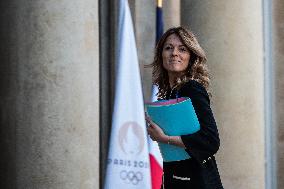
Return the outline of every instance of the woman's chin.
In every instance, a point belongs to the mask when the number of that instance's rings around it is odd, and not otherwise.
[[[184,71],[185,69],[183,67],[177,66],[171,66],[168,70],[168,72],[172,72],[179,73]]]

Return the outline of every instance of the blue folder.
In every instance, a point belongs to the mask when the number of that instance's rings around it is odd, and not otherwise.
[[[146,110],[148,114],[151,118],[153,122],[160,126],[166,135],[173,136],[177,136],[194,133],[200,130],[200,125],[196,114],[190,98],[186,97],[181,98],[166,100],[158,101],[150,103],[145,103]],[[163,161],[167,162],[174,161],[178,161],[183,160],[191,158],[190,157],[187,152],[183,148],[172,145],[167,144],[158,142],[159,147],[163,158]]]

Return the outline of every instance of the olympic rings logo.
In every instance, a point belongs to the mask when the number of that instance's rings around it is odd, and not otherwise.
[[[120,172],[120,178],[126,182],[127,183],[132,183],[133,185],[137,185],[139,182],[143,180],[143,174],[139,171],[135,173],[134,171],[130,171],[128,172],[125,170],[124,170]]]

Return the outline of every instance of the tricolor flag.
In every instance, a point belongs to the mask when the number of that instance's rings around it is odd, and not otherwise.
[[[153,141],[149,138],[148,142],[149,146],[150,163],[151,167],[151,173],[152,189],[160,189],[162,181],[163,169],[162,171],[163,162],[162,158],[157,142]],[[156,17],[156,44],[158,41],[163,33],[163,23],[162,4],[162,0],[157,0]],[[157,99],[156,95],[158,91],[157,86],[153,86],[152,89],[152,101],[156,101]]]
[[[136,47],[132,21],[129,6],[127,0],[120,0],[118,42],[118,53],[116,69],[117,71],[115,97],[113,116],[110,144],[107,163],[107,168],[104,189],[150,189],[151,187],[150,169],[147,140],[146,126],[144,114],[144,106],[140,74]]]

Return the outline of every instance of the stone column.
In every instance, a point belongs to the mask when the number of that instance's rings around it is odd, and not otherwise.
[[[141,76],[144,95],[145,100],[147,101],[151,99],[152,79],[151,80],[152,68],[144,68],[144,64],[145,65],[152,63],[154,55],[155,42],[156,32],[156,2],[151,0],[144,1],[137,0],[133,1],[129,1],[132,15],[133,22],[135,27],[135,33],[138,56],[140,67]]]
[[[284,150],[283,152],[284,144],[284,98],[283,92],[284,90],[284,40],[283,25],[284,13],[283,15],[284,7],[284,2],[280,0],[274,0],[272,5],[273,9],[273,13],[272,17],[273,21],[272,25],[273,37],[272,55],[274,60],[274,70],[275,96],[275,105],[274,103],[275,111],[275,115],[274,115],[277,131],[276,137],[277,135],[277,151],[278,155],[277,160],[277,174],[278,188],[284,188]]]
[[[1,188],[22,189],[30,188],[45,189],[91,189],[98,188],[99,183],[99,77],[98,46],[99,42],[98,33],[98,1],[90,0],[74,1],[32,0],[28,1],[13,0],[0,2],[1,15],[0,32],[1,47],[0,52],[1,67],[0,72],[0,96],[1,150],[3,155],[1,159],[1,175],[5,175],[1,182]]]
[[[180,25],[180,15],[181,17],[180,10],[180,0],[164,0],[163,3],[164,22],[164,31],[172,27],[175,27]]]
[[[211,71],[212,92],[213,96],[211,102],[220,133],[221,141],[221,146],[217,156],[218,163],[223,183],[225,188],[236,189],[241,189],[245,188],[254,189],[265,189],[265,164],[264,105],[264,74],[262,10],[262,2],[255,0],[228,1],[224,0],[214,1],[190,1],[181,1],[181,24],[190,27],[196,35],[207,53],[208,59],[208,64]]]

